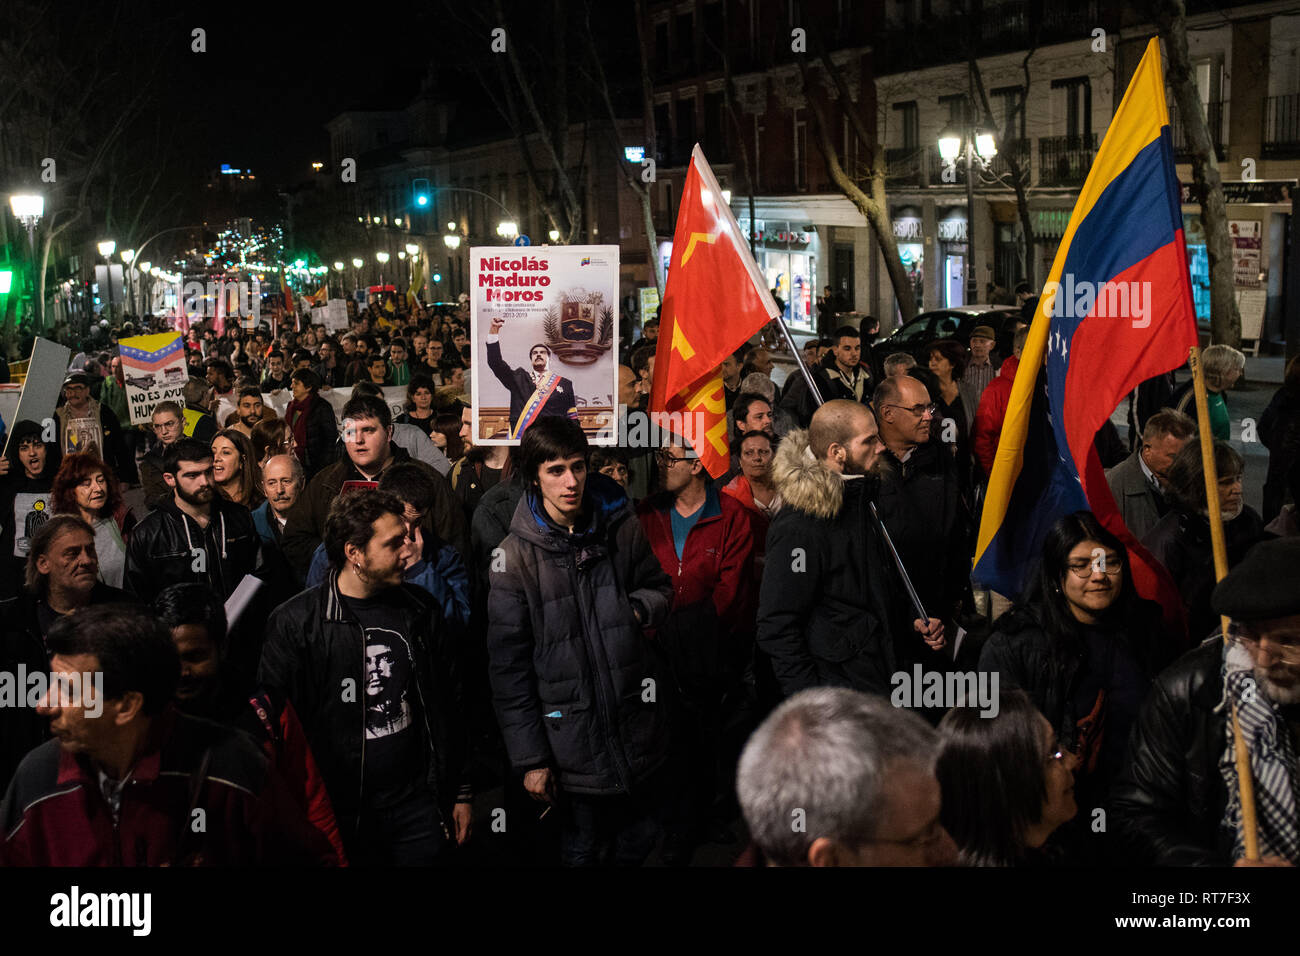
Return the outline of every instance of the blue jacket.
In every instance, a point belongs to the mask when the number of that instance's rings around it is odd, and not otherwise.
[[[422,588],[435,598],[446,620],[462,626],[468,626],[470,611],[469,584],[467,570],[458,552],[451,545],[431,543],[426,532],[425,553],[420,560],[405,572],[404,581]],[[325,583],[331,570],[325,547],[322,543],[313,554],[306,581],[306,588],[313,588]]]

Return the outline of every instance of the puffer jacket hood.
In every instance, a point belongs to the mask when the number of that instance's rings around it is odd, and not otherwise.
[[[807,430],[799,429],[789,433],[780,445],[773,463],[773,482],[785,505],[818,518],[828,519],[837,516],[842,508],[844,496],[844,479],[814,457],[809,447]]]
[[[546,516],[540,494],[534,486],[528,486],[511,522],[510,530],[525,540],[549,551],[563,551],[575,544],[582,544],[586,538],[599,539],[603,530],[616,524],[634,514],[630,501],[621,486],[611,478],[597,473],[589,473],[584,490],[584,511],[592,516],[586,528],[572,536],[572,541],[566,539]]]

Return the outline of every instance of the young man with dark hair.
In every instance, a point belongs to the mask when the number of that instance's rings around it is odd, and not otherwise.
[[[261,391],[273,394],[289,386],[289,371],[285,367],[285,355],[281,350],[275,349],[268,354],[266,360],[266,374],[261,381]]]
[[[410,381],[412,372],[408,364],[407,344],[403,338],[394,338],[390,344],[388,360],[389,372],[389,384],[396,386],[406,386]]]
[[[255,386],[244,386],[239,389],[239,398],[236,408],[239,420],[232,427],[251,439],[253,427],[262,420],[263,412],[262,390]]]
[[[382,398],[358,395],[349,400],[342,411],[344,456],[318,473],[310,480],[299,501],[291,511],[284,531],[283,550],[301,579],[305,580],[313,554],[324,537],[324,524],[331,504],[350,482],[374,487],[390,464],[411,460],[407,452],[392,442],[391,410]],[[468,554],[468,530],[466,518],[445,478],[424,463],[416,463],[428,472],[436,489],[434,503],[429,513],[430,528],[440,540],[452,545],[463,555]]]
[[[833,337],[834,345],[810,371],[824,403],[836,399],[846,399],[866,405],[870,403],[873,389],[869,366],[862,362],[862,350],[860,333],[854,326],[845,325],[836,330]],[[795,379],[781,402],[782,407],[791,413],[802,427],[808,427],[817,405],[801,373]]]
[[[188,581],[207,585],[223,600],[228,599],[243,578],[261,568],[260,540],[248,509],[217,494],[213,473],[213,455],[210,447],[188,437],[173,444],[164,458],[164,478],[173,495],[136,526],[127,549],[126,587],[138,597],[149,602],[166,585]]]
[[[299,715],[333,803],[350,860],[366,865],[427,865],[442,860],[449,840],[462,844],[470,837],[472,796],[466,773],[467,743],[456,644],[436,602],[423,589],[403,582],[403,570],[414,548],[400,499],[384,491],[363,490],[343,495],[331,507],[323,531],[332,570],[325,583],[299,594],[271,614],[259,672],[259,685],[291,702]],[[365,686],[356,686],[357,674],[364,674]]]
[[[238,731],[182,715],[170,705],[181,672],[177,651],[165,626],[148,610],[129,604],[109,604],[83,609],[59,621],[47,637],[52,683],[37,708],[56,736],[23,759],[0,807],[0,866],[171,866],[329,863],[334,858],[327,841],[306,819],[254,743]],[[190,825],[201,809],[205,827]]]
[[[388,363],[381,354],[376,353],[369,356],[367,363],[367,369],[369,377],[369,381],[381,387],[393,384],[389,372]]]
[[[213,391],[211,410],[218,424],[223,427],[227,417],[235,408],[237,397],[234,391],[235,374],[232,364],[225,358],[216,357],[207,359],[204,363],[206,378]]]
[[[517,461],[526,487],[489,578],[487,645],[495,707],[510,761],[532,799],[554,805],[561,811],[561,859],[567,865],[597,865],[609,857],[621,865],[643,863],[656,838],[655,818],[664,801],[667,723],[661,678],[645,631],[664,623],[674,591],[621,488],[606,476],[587,474],[587,439],[578,423],[550,415],[537,420],[524,434]]]
[[[404,572],[404,581],[422,587],[432,595],[438,603],[446,621],[468,627],[470,608],[469,583],[465,563],[455,548],[439,540],[434,533],[424,531],[422,527],[437,500],[437,488],[426,470],[413,460],[394,464],[379,477],[378,489],[394,494],[402,503],[404,519],[414,544]],[[315,551],[306,580],[307,587],[314,587],[326,582],[330,565],[326,547],[323,542]]]
[[[209,590],[197,584],[174,584],[162,590],[151,607],[171,635],[180,659],[181,671],[175,697],[176,706],[182,712],[242,730],[257,742],[313,825],[328,839],[340,864],[345,864],[346,856],[334,813],[317,765],[292,704],[257,687],[238,666],[232,666],[225,607]]]

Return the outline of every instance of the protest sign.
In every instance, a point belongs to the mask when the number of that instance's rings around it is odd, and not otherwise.
[[[617,390],[618,295],[619,249],[613,245],[549,247],[533,250],[498,247],[471,248],[471,323],[475,374],[472,378],[474,444],[517,444],[527,427],[542,416],[559,415],[579,422],[593,444],[615,444],[614,409]]]
[[[5,420],[11,435],[14,422],[28,420],[43,424],[47,421],[53,422],[54,412],[60,395],[72,351],[67,347],[39,337],[35,339],[31,358],[18,405],[12,419]]]
[[[131,424],[148,424],[154,408],[161,401],[174,401],[184,407],[183,389],[188,379],[184,343],[179,332],[171,332],[119,339],[119,346]]]

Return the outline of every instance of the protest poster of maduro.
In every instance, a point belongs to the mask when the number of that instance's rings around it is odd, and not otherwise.
[[[474,443],[485,445],[518,444],[528,427],[542,417],[556,415],[579,421],[592,444],[615,445],[617,373],[619,249],[616,245],[541,247],[475,247],[471,249],[472,394]]]

